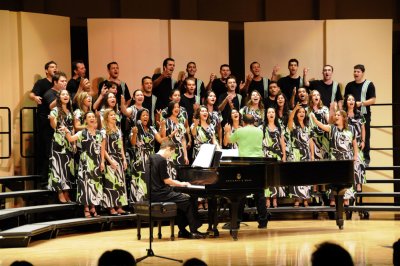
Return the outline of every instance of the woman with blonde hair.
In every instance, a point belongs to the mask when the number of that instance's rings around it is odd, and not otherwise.
[[[111,109],[106,109],[104,112],[104,127],[102,130],[102,135],[105,136],[105,141],[102,142],[102,151],[101,156],[103,162],[106,162],[103,183],[103,196],[102,205],[109,210],[110,215],[115,216],[123,214],[127,214],[127,212],[122,209],[122,207],[128,205],[127,193],[126,188],[125,171],[127,167],[127,163],[123,146],[121,130],[116,125],[117,122],[115,110]]]

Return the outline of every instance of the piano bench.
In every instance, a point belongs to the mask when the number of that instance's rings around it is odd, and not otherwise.
[[[161,230],[161,226],[163,221],[169,221],[171,230],[171,234],[170,238],[172,242],[174,238],[174,225],[175,218],[177,214],[177,205],[173,202],[151,202],[151,208],[152,222],[149,226],[150,230],[150,236],[153,236],[153,222],[157,222],[158,228],[158,239],[162,238]],[[148,200],[143,202],[138,202],[134,204],[135,211],[137,215],[137,237],[139,241],[141,238],[141,225],[142,221],[149,222],[149,204]]]

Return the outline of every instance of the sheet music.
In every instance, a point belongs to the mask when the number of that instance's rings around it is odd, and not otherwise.
[[[227,157],[239,157],[239,153],[238,149],[221,149],[222,153],[222,157],[220,158]]]
[[[205,189],[205,186],[203,185],[194,185],[190,184],[192,185],[187,186],[188,188],[197,189]]]
[[[212,144],[202,144],[200,147],[200,148],[199,152],[192,165],[192,167],[196,167],[209,168],[211,165],[214,155],[215,149],[216,149],[216,145]]]

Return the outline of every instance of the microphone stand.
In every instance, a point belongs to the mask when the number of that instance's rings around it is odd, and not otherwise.
[[[149,229],[153,227],[152,214],[152,201],[151,203],[152,197],[151,198],[152,191],[152,181],[151,183],[152,178],[152,174],[151,170],[152,164],[152,156],[150,156],[148,166],[149,164],[148,173],[148,186],[149,206]],[[149,238],[149,248],[145,250],[147,251],[147,255],[141,257],[136,260],[137,263],[149,257],[156,257],[158,258],[170,260],[178,262],[183,263],[183,260],[180,260],[168,257],[156,255],[153,250],[152,248],[153,236],[153,230],[149,230],[150,231]]]

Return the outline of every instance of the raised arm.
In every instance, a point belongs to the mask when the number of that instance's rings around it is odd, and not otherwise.
[[[320,128],[324,131],[326,132],[330,132],[331,128],[329,125],[326,125],[317,120],[314,114],[315,113],[310,113],[310,116],[314,123]]]

